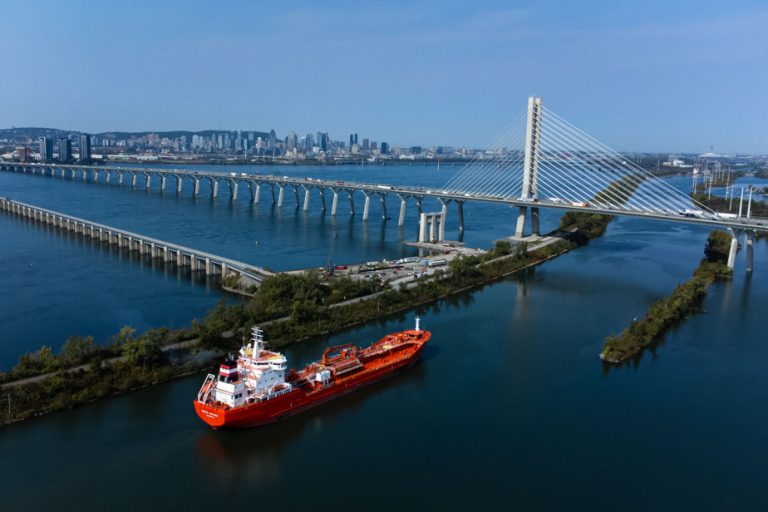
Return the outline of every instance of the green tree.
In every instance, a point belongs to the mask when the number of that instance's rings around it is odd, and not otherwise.
[[[123,351],[129,362],[133,367],[141,367],[143,373],[148,369],[157,367],[163,360],[163,354],[156,338],[144,336],[130,340],[124,347]]]
[[[66,365],[74,366],[86,362],[89,358],[97,349],[93,336],[82,337],[82,336],[70,336],[60,350],[59,355],[62,362]]]

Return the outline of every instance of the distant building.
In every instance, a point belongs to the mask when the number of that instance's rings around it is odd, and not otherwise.
[[[19,161],[24,162],[25,162],[29,160],[29,148],[25,146],[20,146],[15,148],[15,156]]]
[[[79,138],[79,143],[80,147],[78,160],[81,162],[85,162],[91,160],[91,140],[89,134],[81,134]]]
[[[367,138],[363,138],[362,145],[362,149],[364,152],[369,150],[369,139]]]
[[[380,148],[380,153],[383,155],[389,154],[389,149],[390,151],[389,144],[386,142],[382,142]]]
[[[40,150],[39,148],[40,156],[40,160],[44,162],[51,162],[53,158],[53,142],[51,138],[46,137],[42,137],[39,139],[40,145]]]
[[[352,146],[358,144],[358,134],[354,133],[353,135],[352,132],[349,136],[349,146],[351,150]]]
[[[410,149],[410,153],[414,155],[418,155],[422,153],[422,147],[420,146],[411,146]]]
[[[371,141],[370,144],[370,149],[371,151],[375,151],[378,149],[378,145],[376,141]]]
[[[58,138],[58,158],[60,162],[70,162],[72,159],[72,149],[71,140],[68,138]]]

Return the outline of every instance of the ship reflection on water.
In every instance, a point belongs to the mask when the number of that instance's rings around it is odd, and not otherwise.
[[[433,345],[426,345],[422,351],[421,362],[387,379],[362,388],[320,406],[267,426],[238,430],[214,430],[201,427],[201,432],[196,441],[197,454],[200,462],[221,485],[231,485],[244,481],[255,484],[279,480],[287,476],[282,474],[284,470],[282,463],[288,450],[294,450],[305,443],[316,446],[322,446],[323,440],[332,431],[345,428],[369,404],[376,405],[377,396],[389,395],[388,404],[396,403],[400,393],[407,393],[409,389],[421,388],[427,383],[428,361],[438,356],[440,349]],[[399,426],[404,429],[411,427],[408,418],[403,416]],[[394,413],[389,405],[388,414],[390,418]]]

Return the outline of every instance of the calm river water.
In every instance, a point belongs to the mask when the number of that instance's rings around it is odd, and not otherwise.
[[[768,345],[764,331],[768,308],[768,243],[757,243],[754,274],[745,275],[742,254],[733,282],[713,285],[701,313],[693,316],[632,365],[606,371],[597,357],[605,335],[619,330],[689,275],[701,257],[707,230],[687,226],[618,218],[602,239],[527,273],[420,310],[424,326],[434,332],[422,363],[405,373],[300,416],[269,427],[239,432],[212,432],[196,418],[191,405],[202,375],[0,429],[0,488],[4,510],[31,510],[66,506],[80,510],[168,509],[246,506],[284,509],[460,509],[475,508],[537,510],[597,507],[630,509],[763,510],[768,503],[764,477],[768,472]],[[186,325],[222,297],[213,289],[18,219],[0,215],[5,292],[0,300],[0,362],[7,368],[19,354],[44,342],[57,346],[71,333],[93,334],[105,338],[121,326]],[[331,232],[338,231],[337,261],[360,261],[411,253],[398,241],[415,233],[415,207],[402,236],[394,224],[320,215],[315,207],[311,213],[211,200],[0,173],[2,195],[276,268],[320,267],[328,256]],[[362,181],[441,185],[453,171],[430,168],[310,168],[274,172]],[[412,325],[414,312],[290,348],[286,353],[295,367],[317,358],[328,343],[373,341],[384,333]],[[503,207],[469,206],[466,243],[482,247],[512,231],[513,216]],[[553,227],[559,215],[548,213],[544,227]]]

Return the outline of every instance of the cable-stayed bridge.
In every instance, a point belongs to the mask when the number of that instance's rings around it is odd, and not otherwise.
[[[229,200],[238,200],[240,186],[248,188],[251,202],[260,203],[263,190],[270,195],[273,204],[283,208],[286,192],[293,193],[297,208],[309,209],[311,193],[320,194],[322,210],[326,212],[326,195],[330,195],[330,215],[337,215],[340,197],[348,198],[350,214],[356,214],[355,197],[363,195],[362,219],[369,220],[371,198],[379,200],[382,219],[387,219],[387,197],[396,196],[400,199],[398,225],[403,226],[408,202],[413,200],[421,215],[425,198],[433,198],[440,202],[438,240],[444,240],[445,224],[450,203],[456,204],[460,232],[465,229],[463,207],[468,200],[503,204],[517,208],[516,236],[522,238],[527,233],[539,235],[539,212],[541,207],[711,226],[728,230],[733,235],[729,265],[733,267],[738,245],[737,236],[743,233],[746,238],[748,269],[752,268],[752,248],[756,231],[768,231],[768,219],[752,218],[750,204],[742,205],[739,215],[718,213],[695,201],[686,194],[607,147],[544,107],[540,97],[530,97],[526,111],[500,133],[481,156],[469,162],[441,188],[414,187],[233,172],[198,171],[191,169],[163,169],[140,167],[71,165],[52,163],[28,163],[0,162],[0,170],[90,181],[107,184],[116,182],[121,185],[151,189],[154,183],[165,192],[169,179],[173,179],[176,193],[183,194],[185,182],[191,185],[193,197],[201,194],[200,182],[208,182],[210,197],[217,198],[221,184],[228,186]],[[530,230],[525,229],[530,215]]]

